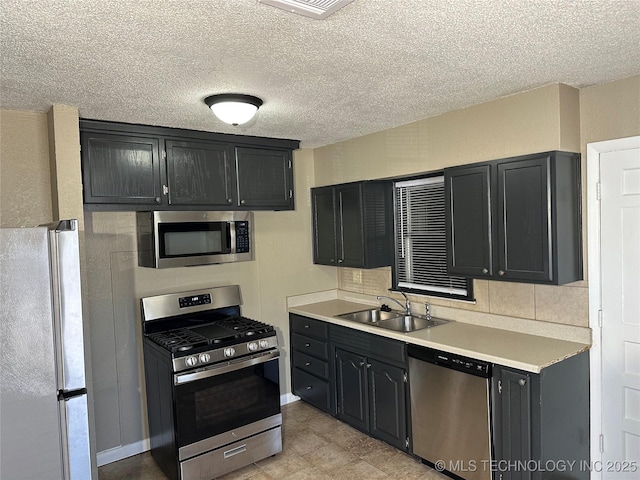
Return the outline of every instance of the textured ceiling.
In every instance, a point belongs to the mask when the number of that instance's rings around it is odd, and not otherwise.
[[[640,74],[640,0],[356,0],[323,21],[307,18],[250,0],[0,0],[1,24],[0,108],[45,112],[54,103],[77,106],[81,117],[248,135],[300,139],[304,147],[318,147],[551,83],[560,82],[579,87]],[[265,101],[254,121],[235,128],[219,122],[202,101],[207,95],[227,92],[252,94]]]

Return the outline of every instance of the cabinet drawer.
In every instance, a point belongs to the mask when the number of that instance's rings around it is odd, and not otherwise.
[[[290,314],[292,330],[306,336],[310,336],[324,339],[328,339],[328,324],[324,322],[296,315]]]
[[[293,393],[297,395],[309,403],[325,411],[330,411],[331,401],[330,389],[329,382],[318,378],[294,367],[293,376]]]
[[[329,372],[328,362],[314,358],[299,351],[293,351],[293,357],[294,367],[299,368],[308,372],[326,379],[328,380]]]
[[[301,335],[297,333],[292,333],[292,345],[294,350],[315,356],[324,359],[328,359],[328,346],[327,342]]]
[[[383,360],[389,361],[402,366],[406,365],[406,343],[373,334],[366,333],[340,326],[331,325],[331,335],[332,343],[342,345],[347,350]]]

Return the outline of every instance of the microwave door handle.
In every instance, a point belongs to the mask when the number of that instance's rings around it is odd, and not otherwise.
[[[229,221],[229,227],[227,230],[227,248],[230,254],[236,254],[236,228],[235,221]]]
[[[233,362],[225,363],[222,365],[214,365],[195,372],[178,374],[174,375],[174,385],[181,385],[192,382],[227,373],[270,361],[278,358],[280,354],[278,350],[273,350],[256,357],[239,359]]]

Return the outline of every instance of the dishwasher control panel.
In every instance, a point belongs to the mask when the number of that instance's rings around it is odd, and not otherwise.
[[[413,357],[434,364],[488,379],[491,375],[491,365],[490,363],[450,353],[412,345],[408,345],[408,353],[409,357]]]
[[[480,376],[489,376],[490,366],[488,363],[459,356],[450,354],[445,352],[436,352],[435,359],[437,365],[448,366],[453,369],[466,372]]]

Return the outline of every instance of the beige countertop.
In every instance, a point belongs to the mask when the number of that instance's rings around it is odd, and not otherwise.
[[[289,307],[289,312],[366,332],[415,344],[535,373],[550,365],[589,349],[589,344],[569,341],[454,321],[439,326],[410,333],[401,333],[334,317],[341,314],[372,308],[371,305],[336,299]]]

